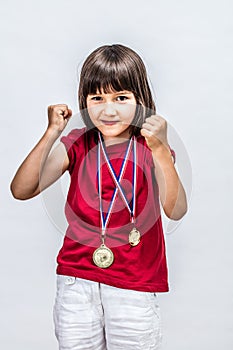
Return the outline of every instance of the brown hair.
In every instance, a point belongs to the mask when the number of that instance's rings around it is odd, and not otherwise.
[[[141,58],[136,52],[129,48],[120,44],[115,44],[113,45],[104,45],[94,50],[86,59],[81,70],[79,88],[78,94],[80,111],[84,122],[88,129],[94,128],[87,111],[87,98],[88,94],[94,94],[101,91],[105,93],[110,93],[113,91],[121,91],[126,90],[130,91],[134,94],[137,104],[135,116],[132,122],[132,134],[138,134],[139,129],[147,116],[147,109],[151,110],[155,113],[156,109],[148,82],[147,74],[145,66]]]

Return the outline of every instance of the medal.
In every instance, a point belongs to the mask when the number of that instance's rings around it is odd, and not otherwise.
[[[105,244],[105,232],[111,216],[112,210],[116,197],[118,191],[118,187],[115,188],[114,193],[107,212],[106,217],[104,217],[103,207],[102,202],[102,179],[101,175],[100,156],[100,145],[105,156],[108,166],[111,166],[103,146],[101,138],[100,133],[99,133],[98,154],[98,162],[97,160],[98,168],[97,174],[98,182],[98,193],[99,197],[100,215],[102,230],[101,236],[102,240],[101,246],[94,251],[93,256],[93,261],[95,265],[101,268],[107,268],[112,265],[114,259],[114,255],[111,249],[108,248]],[[128,145],[122,166],[120,172],[118,179],[116,181],[120,181],[123,176],[129,155],[130,150],[132,142],[132,138]],[[114,175],[116,177],[115,172]]]
[[[131,138],[122,167],[119,178],[118,179],[111,164],[109,160],[106,152],[104,148],[100,134],[99,135],[99,142],[101,146],[103,154],[105,158],[108,168],[116,186],[116,189],[114,195],[119,191],[122,198],[129,212],[132,224],[135,225],[136,198],[137,168],[137,151],[135,137]],[[132,186],[133,190],[132,197],[132,208],[130,208],[130,206],[128,202],[125,194],[122,188],[120,183],[123,169],[124,169],[126,159],[128,158],[129,148],[131,147],[131,143],[133,140],[133,173]],[[139,231],[135,228],[130,231],[129,236],[129,242],[132,246],[136,246],[140,242],[140,238],[141,236]]]
[[[101,268],[108,268],[112,264],[114,260],[114,256],[112,251],[107,247],[106,248],[105,244],[103,244],[93,252],[93,260],[96,266],[100,267]]]
[[[105,149],[103,143],[100,133],[98,133],[99,140],[98,145],[98,153],[97,164],[98,168],[97,172],[98,184],[98,190],[100,211],[100,215],[102,230],[102,242],[101,246],[94,251],[93,256],[93,261],[95,265],[101,268],[107,268],[112,265],[114,259],[114,255],[111,249],[108,248],[105,244],[105,232],[111,216],[113,206],[115,202],[118,190],[129,212],[131,221],[134,225],[135,210],[136,204],[136,172],[137,166],[136,145],[135,136],[131,137],[121,167],[120,171],[119,176],[116,176],[115,172],[111,164]],[[113,180],[116,186],[106,215],[104,218],[103,206],[102,201],[102,187],[101,164],[101,156],[100,151],[101,149]],[[124,173],[129,158],[129,154],[132,144],[133,142],[133,178],[132,209],[131,209],[120,183]],[[140,232],[134,227],[129,234],[129,242],[131,246],[135,246],[139,244],[140,240]]]
[[[129,235],[129,242],[131,246],[135,246],[139,244],[141,236],[139,231],[134,227],[130,232]]]

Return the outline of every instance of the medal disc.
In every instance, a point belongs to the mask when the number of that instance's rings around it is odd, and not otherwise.
[[[112,251],[107,247],[103,244],[93,252],[93,260],[96,266],[100,267],[101,268],[107,268],[112,264],[114,260],[114,256]]]
[[[130,231],[129,236],[129,241],[130,245],[135,246],[139,244],[141,236],[139,231],[135,228],[134,228]]]

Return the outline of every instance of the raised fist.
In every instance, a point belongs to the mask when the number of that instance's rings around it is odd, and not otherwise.
[[[68,107],[66,104],[59,104],[55,105],[50,105],[48,108],[48,129],[50,129],[59,133],[61,133],[63,131],[67,124],[69,120],[72,115],[72,111]]]

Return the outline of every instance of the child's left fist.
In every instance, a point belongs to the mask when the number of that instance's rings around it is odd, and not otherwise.
[[[165,119],[158,115],[152,115],[146,119],[142,126],[141,133],[141,135],[145,137],[148,147],[153,151],[157,149],[158,147],[163,146],[168,147],[167,132],[167,123]]]

